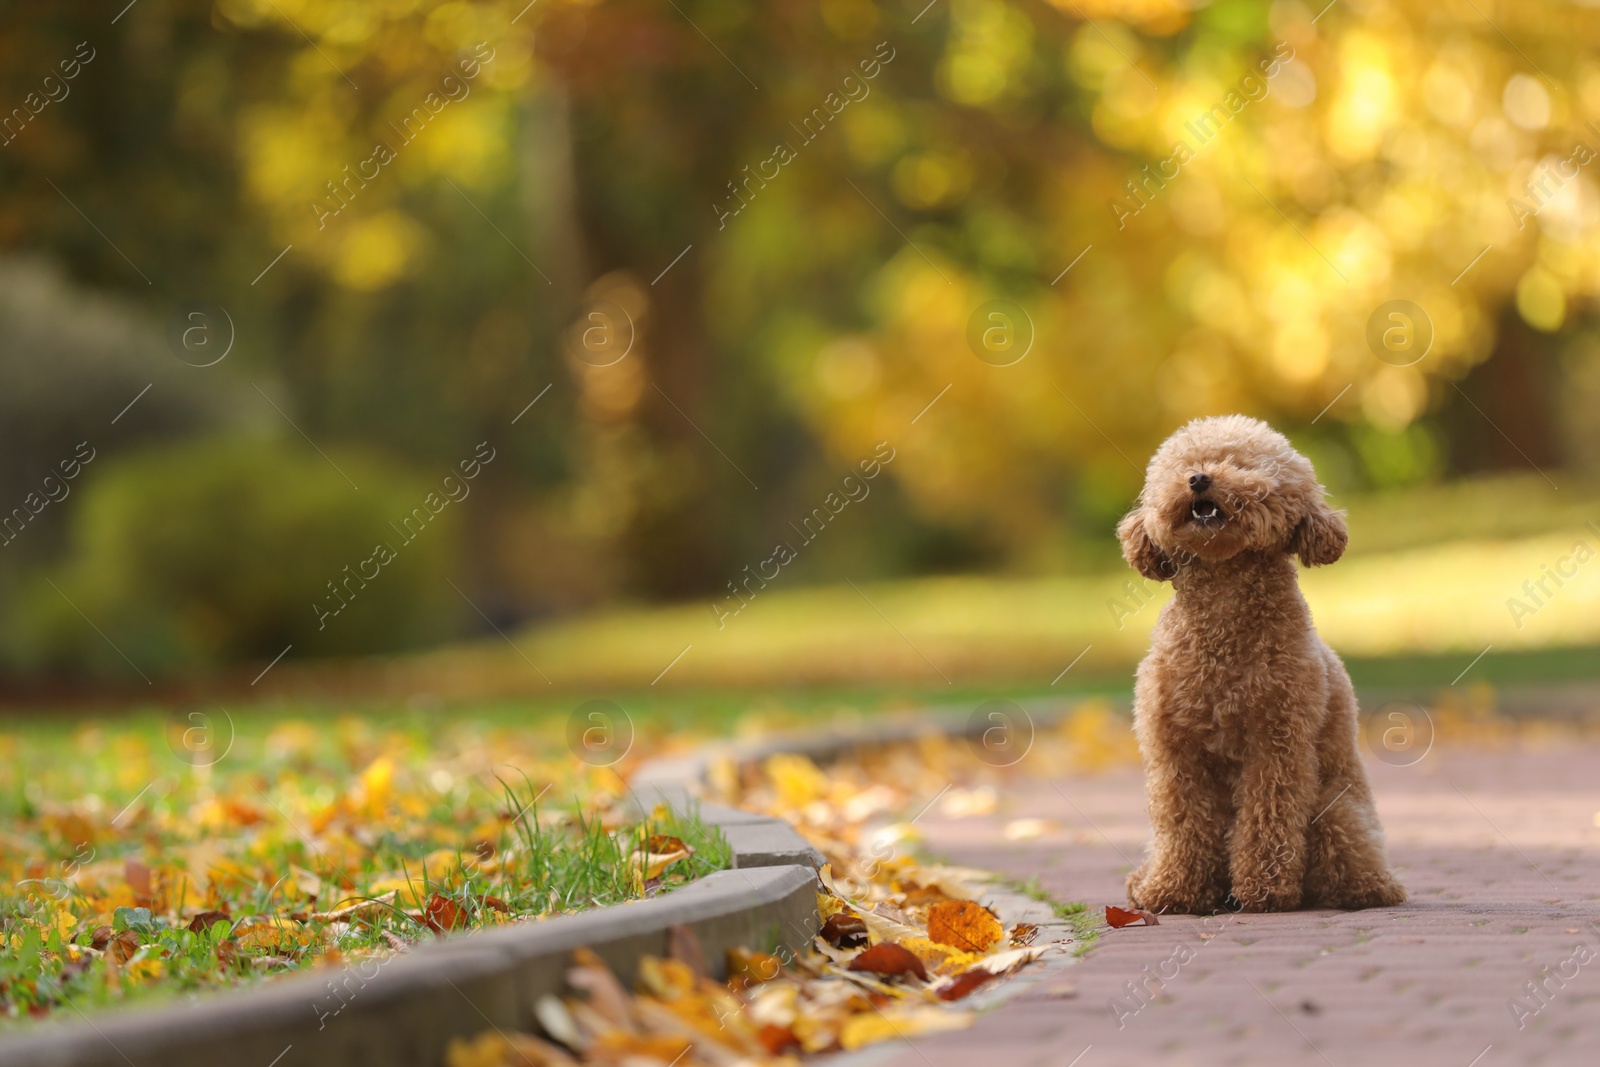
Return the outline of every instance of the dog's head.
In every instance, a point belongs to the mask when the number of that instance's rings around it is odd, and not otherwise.
[[[1297,555],[1306,566],[1334,563],[1346,548],[1347,532],[1342,514],[1329,508],[1309,460],[1294,450],[1286,438],[1262,421],[1239,415],[1195,419],[1168,438],[1151,458],[1138,506],[1121,521],[1118,531],[1125,559],[1148,579],[1171,580],[1188,563],[1222,561],[1247,550],[1276,551]]]

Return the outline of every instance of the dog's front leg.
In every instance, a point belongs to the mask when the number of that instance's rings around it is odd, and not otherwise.
[[[1293,910],[1300,906],[1306,859],[1306,833],[1317,791],[1317,759],[1310,733],[1300,729],[1308,718],[1289,717],[1269,724],[1259,734],[1236,782],[1234,800],[1236,816],[1229,844],[1229,868],[1233,894],[1241,910],[1257,912]]]
[[[1158,728],[1141,737],[1153,838],[1146,861],[1127,878],[1128,897],[1133,906],[1153,911],[1183,914],[1210,914],[1222,907],[1228,891],[1225,838],[1231,799],[1216,762],[1193,740],[1175,737]]]

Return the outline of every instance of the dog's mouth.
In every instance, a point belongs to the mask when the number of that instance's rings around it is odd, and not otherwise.
[[[1193,501],[1190,509],[1191,519],[1203,525],[1219,525],[1226,520],[1225,514],[1215,501],[1207,498],[1198,498]]]

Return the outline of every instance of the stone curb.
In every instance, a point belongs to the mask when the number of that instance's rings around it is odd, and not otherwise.
[[[697,935],[709,969],[720,978],[727,949],[742,945],[770,951],[807,944],[818,929],[815,863],[792,863],[794,832],[787,823],[735,809],[707,806],[700,820],[723,831],[729,841],[735,869],[720,871],[660,897],[426,943],[400,955],[345,968],[272,981],[257,989],[208,995],[182,1005],[116,1010],[0,1040],[0,1067],[431,1067],[439,1067],[449,1040],[489,1029],[537,1031],[533,1005],[542,996],[562,992],[573,949],[589,946],[625,981],[630,981],[643,955],[667,955],[668,927],[685,925]]]
[[[961,738],[973,746],[974,756],[997,767],[1020,761],[1021,753],[985,756],[977,750],[987,732],[997,724],[978,710],[962,707],[934,707],[912,716],[887,716],[878,721],[846,727],[832,727],[825,733],[783,733],[757,741],[712,743],[691,754],[647,761],[629,779],[634,801],[643,809],[663,802],[676,811],[692,810],[714,762],[727,759],[744,768],[777,754],[802,755],[824,764],[856,749],[899,744],[936,736]],[[1067,713],[1060,701],[1040,699],[1013,703],[1024,712],[1028,724],[1027,745],[1039,730],[1059,723]],[[717,805],[700,803],[701,812],[735,813],[754,820],[762,817]]]

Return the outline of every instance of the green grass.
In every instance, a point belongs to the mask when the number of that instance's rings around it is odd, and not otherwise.
[[[709,602],[612,610],[537,627],[515,636],[515,650],[498,638],[381,664],[279,668],[274,677],[287,693],[335,686],[463,700],[510,694],[755,693],[779,689],[801,694],[834,690],[891,693],[897,687],[931,692],[1003,688],[1012,691],[1124,691],[1169,589],[1119,566],[1102,573],[1024,577],[958,576],[806,587],[779,581],[755,592],[739,615],[719,618]],[[1337,565],[1303,571],[1301,584],[1324,638],[1370,677],[1387,679],[1414,667],[1420,676],[1493,647],[1494,661],[1479,666],[1522,679],[1517,657],[1547,654],[1554,670],[1600,676],[1579,666],[1584,651],[1600,644],[1600,498],[1578,486],[1558,495],[1541,481],[1513,478],[1365,498],[1351,503],[1351,550]],[[1579,540],[1598,556],[1573,568],[1570,559]],[[1548,576],[1559,563],[1576,571],[1557,587]],[[1538,603],[1530,602],[1525,583],[1546,581]]]
[[[1071,925],[1075,946],[1073,956],[1081,956],[1090,951],[1098,939],[1101,922],[1096,912],[1083,902],[1062,902],[1045,889],[1036,875],[1022,880],[1016,880],[1006,883],[1012,888],[1030,898],[1048,905],[1056,918]]]
[[[642,820],[628,813],[623,783],[614,770],[585,762],[569,747],[565,718],[504,706],[440,715],[411,710],[355,714],[209,710],[163,718],[147,714],[70,722],[8,719],[0,732],[0,1026],[70,1008],[86,1011],[124,1002],[161,1000],[209,988],[247,984],[314,966],[376,966],[404,941],[603,906],[668,890],[729,866],[727,843],[695,817],[656,811]],[[694,849],[680,856],[674,838]]]

